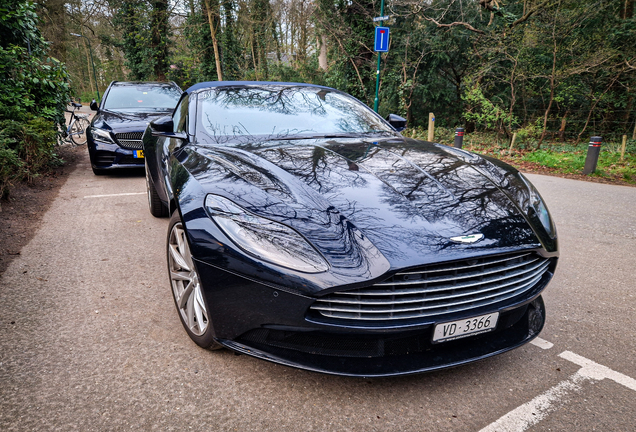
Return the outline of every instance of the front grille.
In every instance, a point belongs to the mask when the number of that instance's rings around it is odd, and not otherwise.
[[[115,134],[115,138],[120,146],[129,149],[143,149],[142,138],[143,132],[132,132],[130,133],[121,133]]]
[[[448,314],[495,304],[510,299],[530,290],[539,282],[548,270],[550,261],[532,252],[523,252],[431,265],[413,270],[400,272],[388,279],[369,287],[333,293],[319,299],[313,303],[310,309],[325,317],[339,319],[375,321],[382,320],[400,320],[415,319]]]

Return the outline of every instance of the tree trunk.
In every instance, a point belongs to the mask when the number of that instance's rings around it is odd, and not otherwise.
[[[210,30],[213,45],[218,81],[223,81],[222,69],[221,68],[220,55],[218,45],[218,41],[216,36],[218,25],[215,29],[214,23],[214,19],[217,14],[218,7],[218,3],[214,0],[216,8],[213,16],[212,10],[210,4],[210,0],[205,0],[205,2]]]
[[[327,56],[327,40],[325,35],[321,35],[318,40],[320,48],[318,61],[319,59],[319,66],[323,71],[327,71],[328,67]]]
[[[557,56],[557,45],[555,33],[556,33],[556,21],[553,27],[553,59],[552,72],[550,78],[550,96],[549,103],[544,115],[543,130],[540,138],[535,149],[539,149],[546,134],[548,117],[554,99],[555,81],[556,64]],[[558,15],[559,9],[558,7],[556,12]]]
[[[58,59],[63,62],[67,62],[66,49],[66,44],[67,36],[66,23],[67,19],[65,11],[65,0],[45,0],[42,5],[44,10],[38,12],[39,15],[43,14],[42,19],[43,24],[42,32],[44,37],[53,43],[50,46],[50,55]]]
[[[95,88],[93,85],[94,82],[93,77],[91,66],[89,49],[87,44],[84,38],[81,38],[84,43],[84,49],[86,57],[86,62],[88,71],[89,85],[89,92],[93,92],[91,91]]]
[[[151,26],[152,36],[152,40],[151,44],[154,52],[154,63],[153,68],[155,79],[159,81],[166,81],[166,72],[168,68],[168,33],[169,29],[168,16],[168,0],[153,0],[152,5],[152,21]]]
[[[633,17],[634,9],[634,0],[625,0],[624,5],[621,12],[621,18],[624,19],[629,19]]]
[[[562,119],[561,124],[559,131],[559,138],[561,142],[564,142],[565,140],[565,130],[567,122],[567,118],[569,113],[569,111],[566,111],[566,112]]]

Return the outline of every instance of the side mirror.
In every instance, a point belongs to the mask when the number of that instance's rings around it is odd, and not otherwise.
[[[153,133],[165,133],[167,132],[172,133],[174,130],[174,125],[172,119],[173,118],[169,116],[165,116],[150,122],[150,128]]]
[[[389,114],[386,119],[398,132],[402,132],[405,128],[406,130],[407,120],[402,117],[395,114]]]
[[[97,100],[93,99],[90,104],[90,109],[94,111],[98,111],[99,110],[99,106],[96,101]]]
[[[180,132],[174,132],[174,124],[171,116],[164,116],[149,123],[151,132],[153,136],[159,136],[184,140],[187,140],[187,134]]]

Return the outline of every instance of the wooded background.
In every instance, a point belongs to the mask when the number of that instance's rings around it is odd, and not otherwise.
[[[425,126],[430,112],[435,112],[438,126],[465,126],[468,130],[491,130],[509,136],[512,131],[537,138],[539,147],[544,139],[586,142],[591,134],[614,135],[632,134],[636,124],[636,20],[634,16],[634,0],[423,0],[386,0],[385,13],[392,18],[384,23],[391,28],[390,52],[382,55],[380,98],[380,114],[396,113],[405,116],[411,126]],[[51,43],[49,54],[65,63],[70,74],[72,92],[84,100],[95,95],[87,41],[70,33],[86,35],[92,46],[100,94],[112,80],[174,80],[184,89],[195,82],[211,80],[259,80],[309,82],[331,86],[350,93],[372,107],[374,97],[377,55],[373,51],[374,18],[380,14],[380,1],[312,0],[83,0],[42,0],[37,9],[44,38]]]

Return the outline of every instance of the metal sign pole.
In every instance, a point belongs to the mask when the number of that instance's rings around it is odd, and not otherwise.
[[[378,96],[379,92],[380,77],[381,53],[382,52],[378,52],[377,66],[376,75],[376,86],[374,104],[374,110],[377,114],[379,106],[379,100]],[[381,7],[380,16],[384,18],[384,0],[381,0]],[[383,26],[383,21],[380,21],[380,26]]]

